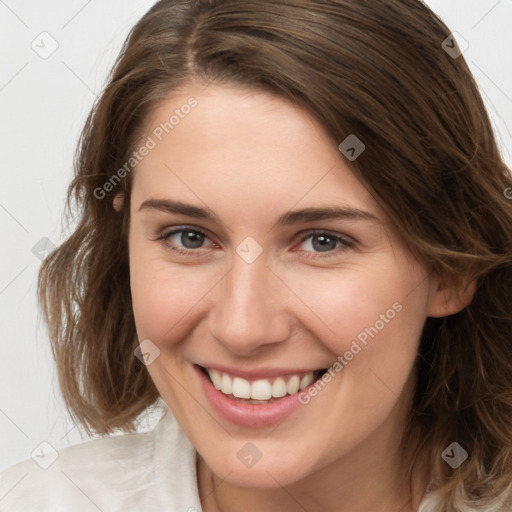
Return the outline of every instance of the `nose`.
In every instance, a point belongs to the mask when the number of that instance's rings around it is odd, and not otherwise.
[[[249,264],[236,254],[234,254],[232,267],[216,288],[217,294],[209,316],[209,329],[214,338],[232,353],[241,356],[246,356],[267,345],[285,341],[290,335],[290,315],[285,306],[290,300],[286,300],[285,294],[289,292],[267,265],[266,259],[262,256]]]

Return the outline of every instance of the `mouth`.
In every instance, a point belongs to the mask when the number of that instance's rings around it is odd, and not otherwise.
[[[295,395],[314,384],[327,372],[328,368],[304,372],[292,373],[285,375],[268,378],[252,380],[248,380],[244,378],[214,369],[206,368],[198,365],[198,367],[216,389],[228,398],[236,402],[242,402],[248,404],[270,404],[289,396]]]

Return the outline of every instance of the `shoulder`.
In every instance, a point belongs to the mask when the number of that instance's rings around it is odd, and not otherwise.
[[[98,510],[105,501],[102,495],[105,491],[116,494],[136,493],[138,488],[152,478],[153,465],[150,456],[153,451],[154,439],[154,432],[121,435],[92,440],[65,448],[57,452],[41,449],[41,456],[36,451],[34,458],[23,461],[11,467],[0,475],[0,510],[12,511],[23,510],[65,510],[69,505],[80,511]],[[137,467],[136,476],[134,471]]]
[[[182,484],[190,486],[190,493],[194,491],[195,466],[192,461],[193,449],[181,432],[170,412],[166,412],[152,431],[141,433],[130,433],[92,440],[65,448],[57,452],[41,453],[39,460],[36,452],[34,459],[29,459],[12,466],[0,474],[0,512],[13,512],[21,511],[56,512],[73,510],[83,512],[103,510],[115,511],[138,510],[161,510],[159,504],[162,498],[162,482],[173,478],[173,473],[187,466],[189,479]],[[162,458],[164,453],[170,456]]]

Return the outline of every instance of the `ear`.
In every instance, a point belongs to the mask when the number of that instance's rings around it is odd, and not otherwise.
[[[122,210],[124,203],[124,194],[125,193],[121,192],[117,194],[116,194],[113,200],[113,207],[118,213]]]
[[[443,277],[438,281],[437,288],[431,298],[427,316],[434,317],[442,317],[451,315],[460,311],[470,304],[474,296],[476,289],[476,280],[469,281],[453,277]]]

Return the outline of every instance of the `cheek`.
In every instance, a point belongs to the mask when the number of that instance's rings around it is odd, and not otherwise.
[[[184,319],[188,319],[187,315],[200,297],[200,291],[197,287],[197,283],[193,283],[180,272],[175,269],[171,272],[171,266],[153,257],[142,257],[134,251],[133,258],[130,262],[130,282],[133,310],[137,334],[139,341],[149,339],[162,350],[166,345],[178,343],[185,334],[183,330]]]
[[[403,346],[404,341],[413,346],[419,337],[426,315],[425,290],[417,285],[421,280],[421,273],[412,268],[398,264],[393,265],[380,261],[370,265],[332,270],[328,272],[296,272],[287,276],[287,282],[294,283],[291,287],[295,295],[301,299],[307,308],[302,316],[304,322],[333,354],[340,355],[351,349],[357,352],[357,347],[353,345],[354,340],[363,348],[368,347],[373,340],[386,340],[386,347]]]
[[[195,313],[195,308],[207,294],[216,282],[207,271],[198,267],[181,267],[165,261],[163,257],[154,255],[155,251],[144,250],[135,244],[130,250],[130,280],[133,309],[137,332],[139,339],[149,338],[157,344],[178,342],[185,334],[185,328],[190,322]]]

